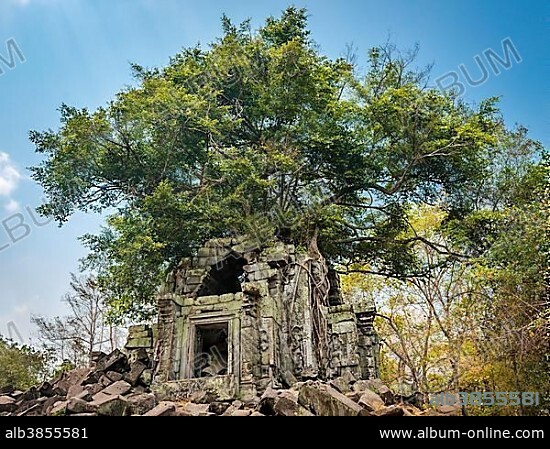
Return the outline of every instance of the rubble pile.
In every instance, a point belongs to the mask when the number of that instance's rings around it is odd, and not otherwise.
[[[405,398],[395,394],[378,379],[356,381],[350,376],[343,376],[328,382],[313,380],[297,383],[289,389],[275,389],[269,386],[262,395],[246,402],[238,400],[221,401],[206,392],[197,391],[188,398],[176,401],[163,401],[149,388],[152,375],[149,354],[144,350],[132,350],[127,355],[118,350],[108,355],[99,354],[94,368],[74,370],[63,374],[55,381],[43,383],[24,392],[7,387],[0,390],[0,416],[36,416],[40,415],[59,416],[225,416],[414,416],[437,415],[451,416],[461,415],[460,406],[427,407],[421,396],[415,395]]]
[[[61,374],[56,380],[43,383],[24,392],[15,390],[9,386],[0,389],[0,416],[38,416],[42,415],[57,416],[65,415],[92,416],[102,415],[111,416],[120,416],[130,414],[144,415],[158,404],[156,398],[149,388],[152,376],[151,363],[147,351],[143,350],[132,351],[127,355],[118,349],[108,355],[101,353],[96,355],[93,368],[78,369]]]

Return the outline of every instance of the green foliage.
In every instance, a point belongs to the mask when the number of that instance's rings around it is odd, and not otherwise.
[[[305,11],[289,7],[280,18],[269,18],[257,33],[251,30],[248,21],[238,27],[224,16],[222,37],[206,48],[189,48],[176,55],[165,68],[147,70],[134,64],[136,85],[120,92],[108,105],[93,112],[62,105],[60,130],[31,133],[31,139],[45,160],[33,169],[33,178],[43,186],[48,199],[39,211],[64,223],[76,211],[111,212],[101,235],[83,237],[91,252],[86,265],[99,271],[99,280],[110,295],[114,315],[136,317],[151,314],[153,296],[164,275],[208,238],[243,233],[264,235],[268,229],[304,248],[318,235],[320,249],[328,260],[345,265],[368,263],[375,272],[401,277],[424,270],[413,250],[415,238],[406,235],[410,207],[441,200],[450,217],[463,217],[476,206],[467,196],[483,183],[502,125],[493,98],[472,109],[449,95],[425,87],[426,72],[409,70],[410,59],[385,46],[371,50],[367,74],[359,75],[349,61],[324,57],[310,37]]]
[[[513,150],[520,150],[522,154],[501,166],[503,176],[497,176],[500,207],[494,211],[487,211],[483,223],[491,223],[480,227],[477,235],[483,235],[483,241],[490,244],[480,258],[476,278],[480,290],[479,299],[484,308],[483,335],[492,342],[490,354],[481,354],[481,358],[486,362],[484,374],[472,379],[472,385],[489,384],[500,390],[540,392],[543,403],[538,407],[522,407],[522,413],[532,413],[547,408],[550,395],[550,382],[548,370],[548,361],[544,358],[548,353],[548,319],[549,315],[548,286],[549,255],[548,250],[548,165],[545,153],[540,153],[538,144],[523,140],[519,146],[516,133],[507,144],[512,156],[518,155]]]
[[[376,300],[379,314],[376,325],[383,344],[381,356],[381,375],[388,384],[406,393],[418,390],[425,392],[455,391],[486,392],[506,391],[538,392],[542,402],[536,406],[500,406],[468,407],[469,414],[498,415],[547,414],[550,383],[548,375],[548,324],[549,310],[548,295],[548,157],[539,144],[526,138],[524,128],[501,135],[482,190],[470,192],[468,200],[478,205],[474,210],[460,219],[438,206],[421,205],[408,211],[410,227],[402,237],[416,236],[415,253],[429,268],[423,275],[403,280],[373,278],[369,266],[355,266],[355,272],[343,278],[344,291],[351,295],[367,295]]]
[[[0,336],[0,386],[11,386],[21,390],[25,390],[43,379],[47,373],[49,358],[47,354],[36,350],[28,346],[22,346],[4,339]]]
[[[77,366],[73,363],[67,360],[65,360],[59,364],[54,370],[53,378],[58,378],[64,373],[69,372],[77,368]]]

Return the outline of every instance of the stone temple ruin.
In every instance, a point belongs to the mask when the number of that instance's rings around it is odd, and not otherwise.
[[[248,244],[243,239],[226,238],[208,241],[194,258],[183,261],[176,271],[169,276],[158,299],[158,322],[153,328],[135,327],[126,349],[146,349],[152,352],[155,362],[154,385],[159,395],[172,399],[189,397],[196,392],[205,392],[220,400],[251,399],[262,393],[269,386],[280,387],[289,386],[299,381],[317,378],[327,380],[343,376],[359,379],[378,378],[378,361],[379,343],[373,328],[374,304],[343,298],[337,273],[328,266],[322,258],[298,252],[294,245],[277,240],[261,247]]]

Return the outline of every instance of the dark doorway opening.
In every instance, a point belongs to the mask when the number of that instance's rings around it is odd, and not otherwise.
[[[219,263],[211,267],[210,271],[198,293],[198,296],[209,296],[213,295],[217,296],[229,293],[236,293],[242,291],[241,283],[245,278],[245,274],[243,267],[247,264],[246,260],[236,255],[231,255]]]
[[[209,377],[227,374],[228,360],[228,322],[223,323],[216,323],[196,326],[194,377]]]

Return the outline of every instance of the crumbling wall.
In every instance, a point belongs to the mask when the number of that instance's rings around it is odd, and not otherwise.
[[[218,397],[256,397],[269,386],[289,386],[298,381],[310,379],[328,379],[348,374],[359,380],[376,377],[378,369],[378,342],[372,326],[374,305],[351,304],[341,295],[338,278],[322,259],[298,252],[293,245],[280,241],[261,247],[247,243],[245,238],[228,238],[208,241],[194,258],[182,261],[177,270],[169,276],[158,299],[158,323],[155,331],[154,358],[156,362],[155,382],[167,397],[187,397],[200,389]],[[226,374],[196,378],[196,360],[211,360],[215,354],[197,354],[197,329],[216,324],[227,329],[227,370]],[[136,333],[135,343],[150,343],[150,338]]]

